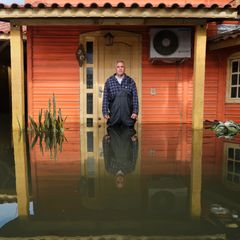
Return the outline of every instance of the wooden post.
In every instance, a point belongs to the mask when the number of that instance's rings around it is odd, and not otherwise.
[[[28,179],[27,160],[26,149],[25,138],[23,134],[22,133],[21,137],[19,131],[13,131],[14,156],[15,166],[16,186],[17,197],[18,207],[18,213],[19,217],[27,217],[29,214],[29,194]]]
[[[11,74],[12,106],[12,126],[13,130],[15,130],[19,129],[19,122],[21,127],[21,128],[25,128],[25,118],[24,95],[24,61],[23,48],[22,31],[22,27],[17,25],[13,23],[11,23],[10,43],[11,59]]]
[[[202,129],[203,127],[204,102],[204,87],[205,77],[206,45],[206,26],[204,25],[198,25],[195,30],[195,34],[194,55],[194,66],[193,81],[194,85],[193,88],[193,100],[192,121],[192,125],[193,129]]]
[[[193,131],[192,142],[192,152],[191,173],[191,179],[190,200],[190,208],[191,216],[194,217],[200,217],[201,213],[201,198],[202,168],[202,155],[203,135],[203,131],[201,130],[195,130]]]

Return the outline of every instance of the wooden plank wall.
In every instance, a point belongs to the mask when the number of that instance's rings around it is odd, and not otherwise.
[[[38,113],[41,108],[47,108],[47,102],[54,92],[57,98],[57,107],[61,108],[66,116],[68,116],[67,122],[79,122],[80,118],[79,114],[80,102],[80,89],[79,68],[75,57],[75,53],[78,46],[79,36],[82,32],[91,31],[100,29],[100,27],[87,26],[81,27],[29,27],[28,33],[28,114],[37,117]],[[143,123],[191,123],[192,119],[193,60],[189,59],[180,64],[175,63],[171,64],[163,63],[153,64],[149,59],[149,29],[146,27],[129,27],[128,30],[142,34],[142,67],[142,99],[141,111]],[[235,48],[228,51],[207,51],[205,91],[205,96],[204,119],[212,120],[217,119],[221,120],[228,119],[232,119],[236,121],[239,119],[239,104],[225,104],[226,78],[226,59],[230,53],[240,49]],[[118,26],[113,29],[126,30],[125,26]],[[151,95],[151,88],[156,88],[156,95]]]
[[[51,96],[55,93],[57,104],[57,108],[61,108],[66,116],[68,116],[68,122],[79,122],[80,95],[79,68],[75,56],[75,52],[78,45],[78,33],[71,28],[64,29],[64,31],[54,30],[54,28],[44,28],[30,28],[32,39],[32,83],[31,86],[33,88],[28,90],[32,93],[32,99],[28,100],[32,102],[32,109],[29,109],[33,116],[37,116],[39,111],[41,108],[46,109],[48,105],[47,104],[48,99],[53,97]],[[31,81],[29,78],[27,82]]]

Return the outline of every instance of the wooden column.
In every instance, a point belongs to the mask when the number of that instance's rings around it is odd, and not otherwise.
[[[202,174],[202,155],[203,135],[203,131],[201,130],[195,130],[193,131],[192,142],[192,152],[191,173],[191,179],[190,200],[190,208],[191,216],[194,217],[200,217],[201,213],[201,194]]]
[[[204,104],[204,91],[205,73],[206,51],[206,26],[204,25],[198,25],[200,26],[196,26],[195,33],[194,54],[194,63],[193,84],[194,82],[193,91],[193,100],[192,121],[192,125],[193,129],[202,129],[203,127]]]
[[[19,126],[18,121],[19,121],[21,128],[25,128],[25,118],[24,95],[24,59],[23,48],[22,31],[22,27],[17,25],[13,23],[11,23],[10,41],[11,61],[11,74],[12,106],[12,124],[13,130],[15,130],[19,129]]]
[[[29,214],[29,195],[28,178],[27,159],[25,138],[23,134],[20,137],[19,132],[20,131],[13,131],[14,156],[15,166],[16,186],[17,197],[18,207],[18,213],[19,217],[27,217]]]

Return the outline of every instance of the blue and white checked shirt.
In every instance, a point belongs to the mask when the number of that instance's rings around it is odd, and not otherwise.
[[[109,107],[109,102],[114,99],[117,93],[121,91],[122,88],[126,89],[126,88],[131,91],[133,98],[133,113],[138,114],[138,108],[139,110],[138,103],[138,97],[137,92],[136,85],[133,79],[126,75],[124,77],[120,85],[119,83],[115,77],[115,75],[114,75],[110,77],[109,77],[106,82],[104,87],[104,91],[102,108],[103,116],[108,115],[109,115],[109,110],[108,105]]]

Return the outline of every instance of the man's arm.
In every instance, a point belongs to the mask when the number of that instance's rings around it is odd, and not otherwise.
[[[109,118],[108,105],[109,107],[108,94],[109,94],[108,91],[109,93],[108,86],[108,81],[106,81],[104,88],[103,100],[102,107],[102,111],[103,115],[105,118]]]
[[[136,85],[134,81],[132,81],[132,86],[133,102],[133,114],[139,115],[138,114],[139,108],[138,101],[138,97]]]

